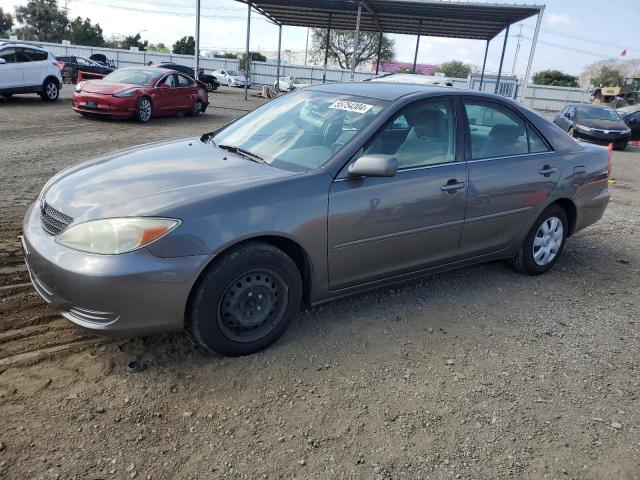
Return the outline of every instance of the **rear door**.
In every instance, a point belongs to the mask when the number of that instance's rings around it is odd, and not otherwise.
[[[156,91],[153,99],[154,109],[161,114],[171,114],[179,111],[179,91],[177,87],[177,81],[176,74],[172,73],[167,73],[156,85]]]
[[[531,222],[554,189],[559,178],[561,165],[557,156],[534,128],[520,115],[502,102],[473,98],[464,98],[468,132],[467,149],[467,161],[469,168],[469,183],[467,209],[460,248],[460,259],[467,258],[500,251],[512,245]]]
[[[467,167],[461,156],[462,144],[458,135],[455,102],[449,98],[414,103],[400,110],[365,146],[361,154],[393,154],[399,163],[396,176],[384,178],[352,178],[340,174],[330,189],[329,200],[328,233],[329,281],[331,290],[337,290],[363,283],[423,269],[455,260],[463,224],[466,199]]]
[[[177,76],[178,98],[179,108],[184,111],[188,111],[191,110],[196,100],[197,88],[198,88],[194,80],[182,74],[178,74]]]
[[[0,58],[4,59],[5,63],[0,64],[0,89],[12,89],[24,87],[23,64],[17,62],[16,47],[8,47],[0,50]]]
[[[50,67],[48,60],[49,54],[45,51],[23,47],[17,53],[18,61],[22,62],[24,79],[25,86],[41,86],[49,71]]]

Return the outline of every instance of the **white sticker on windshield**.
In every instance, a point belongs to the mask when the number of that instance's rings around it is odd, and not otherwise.
[[[349,101],[337,100],[328,107],[331,109],[337,109],[342,110],[359,113],[365,113],[373,107],[373,105],[362,103]]]

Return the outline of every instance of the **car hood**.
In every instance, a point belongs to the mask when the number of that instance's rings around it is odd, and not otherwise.
[[[577,118],[575,123],[582,125],[592,128],[614,130],[626,130],[627,128],[626,124],[622,120],[618,120],[582,119]]]
[[[43,190],[42,199],[57,210],[74,218],[75,222],[116,216],[161,215],[164,210],[256,183],[262,183],[298,173],[254,162],[217,148],[211,144],[201,142],[199,137],[144,145],[111,154],[64,170],[50,180]]]
[[[141,87],[137,85],[122,83],[118,83],[106,82],[102,80],[89,80],[82,83],[82,91],[89,93],[106,94],[110,95],[135,87]]]

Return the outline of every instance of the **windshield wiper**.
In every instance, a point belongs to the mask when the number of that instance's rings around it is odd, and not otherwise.
[[[257,163],[266,164],[267,162],[260,156],[247,150],[241,148],[236,146],[222,144],[217,147],[229,151],[249,160],[253,161]]]

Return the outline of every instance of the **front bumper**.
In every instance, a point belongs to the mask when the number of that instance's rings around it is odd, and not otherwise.
[[[172,258],[158,258],[146,249],[119,255],[97,255],[76,251],[60,245],[41,226],[39,209],[32,205],[25,216],[22,239],[25,259],[34,288],[44,300],[69,320],[80,326],[101,334],[136,335],[179,330],[183,329],[185,309],[191,289],[200,273],[210,260],[210,256],[192,256]]]
[[[105,95],[82,92],[74,92],[72,99],[72,106],[73,110],[79,113],[85,113],[117,117],[133,117],[135,113],[136,101],[135,97],[118,98],[111,95]],[[86,107],[87,102],[94,102],[97,106],[93,108]]]
[[[630,137],[630,133],[623,134],[621,133],[612,133],[608,134],[597,132],[585,132],[580,130],[576,128],[574,131],[574,138],[584,141],[601,145],[608,145],[609,143],[620,144],[629,141]]]

